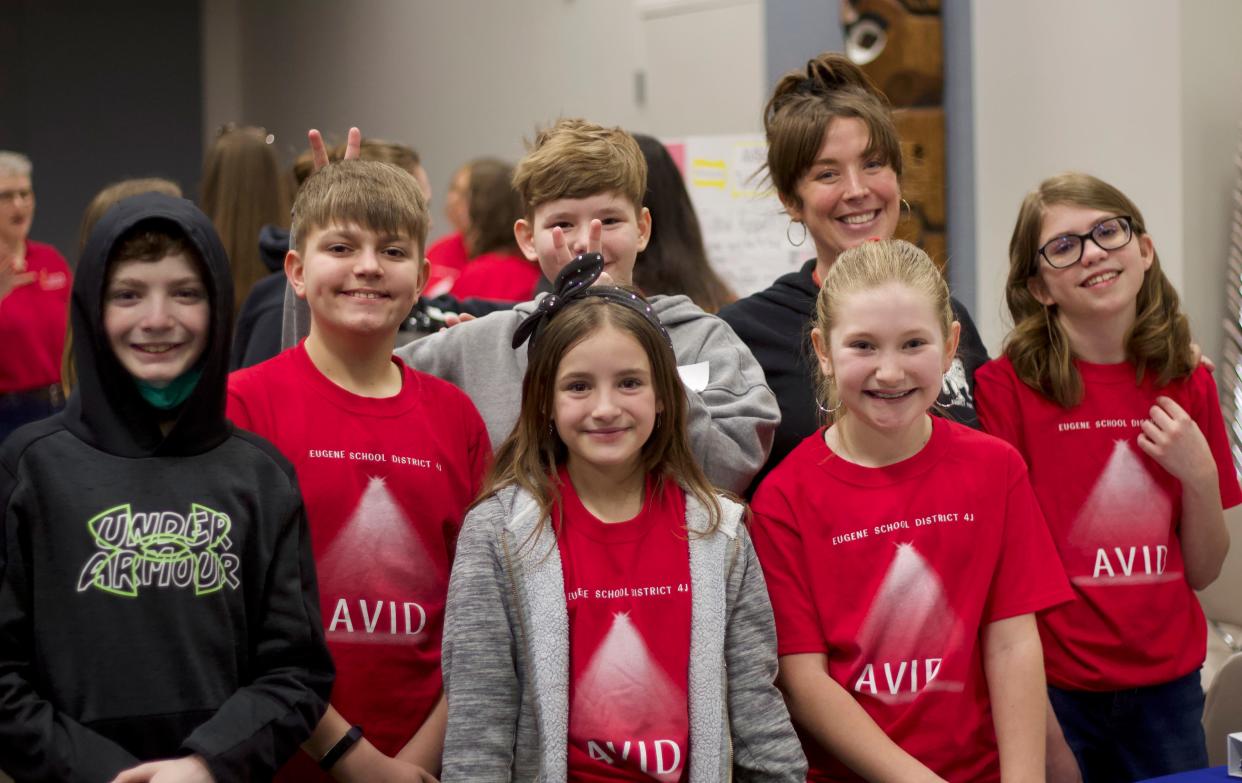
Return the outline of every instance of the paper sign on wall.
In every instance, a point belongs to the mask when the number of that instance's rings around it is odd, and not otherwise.
[[[793,246],[785,236],[790,221],[761,169],[766,159],[766,142],[761,134],[693,136],[664,142],[680,167],[702,228],[704,240],[710,263],[740,297],[768,287],[779,275],[798,269],[803,261],[814,256],[814,250],[809,241],[800,247]],[[796,240],[802,233],[798,226],[791,231]]]

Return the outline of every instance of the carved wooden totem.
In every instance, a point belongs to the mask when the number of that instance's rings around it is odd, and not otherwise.
[[[943,94],[943,66],[940,0],[842,0],[841,15],[846,37],[846,53],[891,100],[905,158],[903,195],[910,205],[910,213],[899,222],[897,236],[920,245],[943,270],[947,259],[945,192],[946,175]]]

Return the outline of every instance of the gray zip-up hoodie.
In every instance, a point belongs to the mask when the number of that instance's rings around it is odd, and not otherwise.
[[[701,310],[685,296],[652,296],[647,300],[670,335],[679,367],[707,364],[707,384],[696,391],[687,386],[689,442],[708,479],[719,488],[740,494],[765,462],[780,415],[777,401],[766,383],[762,369],[747,348],[724,321]],[[483,416],[494,449],[510,434],[520,412],[522,380],[527,366],[527,350],[511,348],[512,337],[519,324],[535,310],[541,297],[515,306],[513,310],[498,311],[402,346],[395,353],[410,366],[449,381],[465,391]]]
[[[510,487],[482,501],[466,518],[460,537],[448,594],[442,664],[449,705],[442,782],[509,781],[559,783],[566,780],[569,715],[569,627],[560,554],[549,524],[533,537],[540,518],[538,503],[526,492]],[[691,630],[688,691],[689,709],[689,783],[722,783],[729,780],[798,783],[806,780],[806,760],[775,682],[777,663],[774,621],[762,573],[742,521],[743,507],[722,497],[723,519],[716,533],[701,536],[708,524],[707,510],[687,492],[685,521],[690,532]]]

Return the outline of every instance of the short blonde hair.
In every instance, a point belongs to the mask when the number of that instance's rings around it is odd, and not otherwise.
[[[578,199],[611,192],[619,193],[633,204],[636,214],[642,207],[647,175],[646,162],[634,136],[619,127],[607,128],[578,118],[566,118],[538,132],[526,156],[518,163],[513,176],[513,185],[521,196],[526,219],[532,219],[536,209],[546,203],[565,198]]]
[[[904,240],[866,241],[842,253],[828,270],[816,302],[816,310],[813,328],[819,331],[826,345],[830,331],[836,326],[841,302],[850,294],[874,289],[892,283],[900,283],[926,296],[931,304],[943,339],[949,340],[954,319],[949,288],[939,270],[924,251]],[[840,399],[833,379],[825,375],[816,363],[817,396],[825,411],[838,411]],[[830,420],[839,419],[843,411],[827,414]]]
[[[423,254],[430,221],[427,201],[417,181],[411,173],[388,163],[364,160],[349,160],[330,164],[310,176],[300,189],[293,206],[290,243],[299,252],[304,251],[307,238],[312,231],[335,224],[354,224],[374,232],[408,235],[417,242],[420,259]]]

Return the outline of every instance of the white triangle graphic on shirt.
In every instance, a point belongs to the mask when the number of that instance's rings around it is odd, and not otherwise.
[[[601,742],[612,741],[619,758],[623,750],[616,744],[630,737],[650,737],[668,724],[668,716],[687,707],[685,696],[651,654],[639,631],[624,611],[614,615],[612,626],[577,683],[571,714],[573,733],[580,737],[597,738]],[[679,779],[684,760],[684,752],[681,764],[667,774],[656,774],[654,763],[649,764],[655,779],[674,783]],[[629,765],[637,767],[637,750],[630,753]]]
[[[322,582],[348,588],[353,595],[415,600],[442,591],[443,580],[410,520],[391,495],[383,477],[371,477],[354,511],[316,566]],[[400,595],[389,595],[396,588]]]
[[[1120,440],[1115,443],[1112,454],[1083,505],[1066,538],[1070,544],[1086,552],[1094,553],[1100,547],[1167,544],[1172,505],[1169,496],[1156,482],[1127,440]]]
[[[880,670],[887,664],[908,681],[927,674],[929,665],[924,661],[939,659],[953,651],[959,642],[960,624],[950,604],[941,579],[912,543],[897,544],[894,558],[872,601],[868,614],[860,627],[858,637],[864,660],[871,662]],[[931,683],[919,686],[918,690],[938,690],[961,691],[963,684],[949,681],[938,675]],[[891,702],[909,700],[917,696],[903,684],[895,695],[881,688],[876,698]]]

